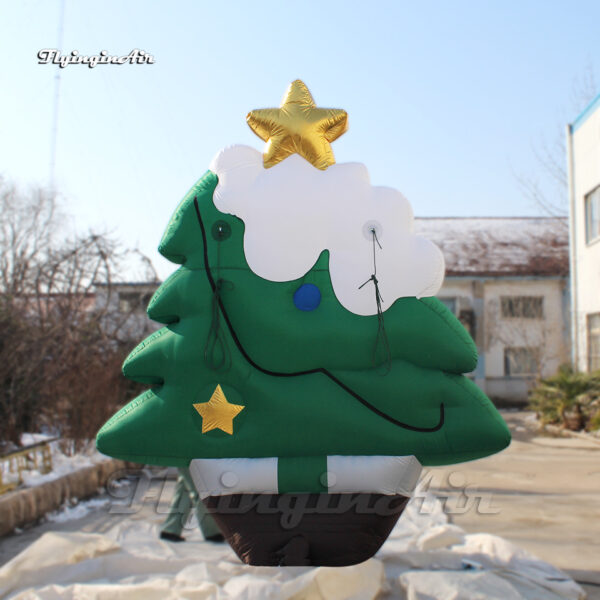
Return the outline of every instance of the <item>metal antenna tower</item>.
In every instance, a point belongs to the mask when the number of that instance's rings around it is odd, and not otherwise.
[[[53,115],[51,135],[50,160],[49,179],[50,190],[52,194],[55,194],[55,174],[58,128],[60,96],[61,70],[59,65],[57,65],[54,80],[54,96]],[[62,53],[64,25],[65,9],[66,0],[61,0],[60,5],[60,10],[58,28],[58,40],[57,49]]]

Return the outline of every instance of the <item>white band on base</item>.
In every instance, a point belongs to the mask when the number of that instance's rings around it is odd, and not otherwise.
[[[422,466],[414,456],[327,456],[327,471],[323,475],[322,483],[327,485],[328,493],[377,493],[389,495],[400,494],[410,497],[421,474]],[[241,458],[195,459],[190,462],[190,473],[201,498],[211,495],[224,495],[244,493],[278,493],[278,460],[275,456],[267,458]]]

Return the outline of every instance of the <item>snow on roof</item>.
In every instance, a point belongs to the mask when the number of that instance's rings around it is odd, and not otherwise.
[[[558,217],[426,217],[414,219],[414,232],[431,240],[442,249],[446,262],[446,276],[567,276],[569,271],[568,224],[566,218]]]
[[[414,221],[414,232],[434,242],[443,252],[446,263],[446,276],[554,276],[567,277],[569,270],[568,226],[567,218],[555,217],[416,217]],[[146,281],[114,282],[115,287],[157,286],[159,282]]]

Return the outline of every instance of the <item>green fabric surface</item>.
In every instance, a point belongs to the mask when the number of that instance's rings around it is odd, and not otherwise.
[[[278,488],[279,493],[319,493],[328,491],[326,478],[327,466],[327,456],[297,456],[295,457],[280,457],[277,464]]]
[[[333,455],[415,455],[423,465],[440,465],[479,458],[501,450],[510,443],[510,431],[490,401],[463,373],[474,370],[477,360],[476,346],[458,320],[436,298],[401,298],[383,312],[393,362],[387,375],[374,360],[374,345],[378,325],[377,316],[358,316],[344,309],[335,298],[328,273],[328,252],[323,252],[313,268],[299,280],[281,283],[266,281],[250,271],[243,254],[243,221],[218,211],[211,200],[218,178],[208,171],[186,195],[167,227],[159,248],[164,257],[182,265],[157,291],[149,304],[148,315],[166,326],[142,342],[126,360],[122,370],[127,377],[154,386],[113,416],[98,433],[97,444],[100,452],[123,459],[164,465],[187,466],[192,458],[247,457],[309,457]],[[206,402],[219,383],[229,401],[246,407],[233,421],[233,436],[217,429],[202,434],[202,419],[192,404]],[[295,308],[292,295],[303,282],[317,284],[323,298],[317,310],[306,312]],[[226,366],[215,371],[205,349],[218,314],[220,335],[226,345]],[[213,292],[205,266],[204,247],[206,240],[209,271],[215,281],[222,280],[219,297],[249,361],[237,346],[221,311],[215,313]],[[226,222],[232,234],[221,241],[214,240],[215,222]],[[263,372],[291,373],[322,368],[328,371],[285,377]],[[196,197],[206,235],[205,241],[193,203]],[[306,475],[299,470],[296,483],[289,481],[290,490]],[[344,388],[349,388],[363,399],[363,403]]]

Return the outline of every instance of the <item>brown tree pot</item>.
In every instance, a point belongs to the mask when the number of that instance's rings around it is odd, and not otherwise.
[[[579,431],[583,429],[584,425],[584,419],[583,415],[580,410],[572,410],[574,411],[563,412],[563,424],[565,429],[572,431]]]
[[[373,556],[385,541],[405,508],[408,497],[400,495],[386,495],[373,493],[315,494],[237,494],[221,496],[208,496],[203,502],[216,521],[224,536],[242,561],[247,564],[257,566],[347,566],[362,562]]]

